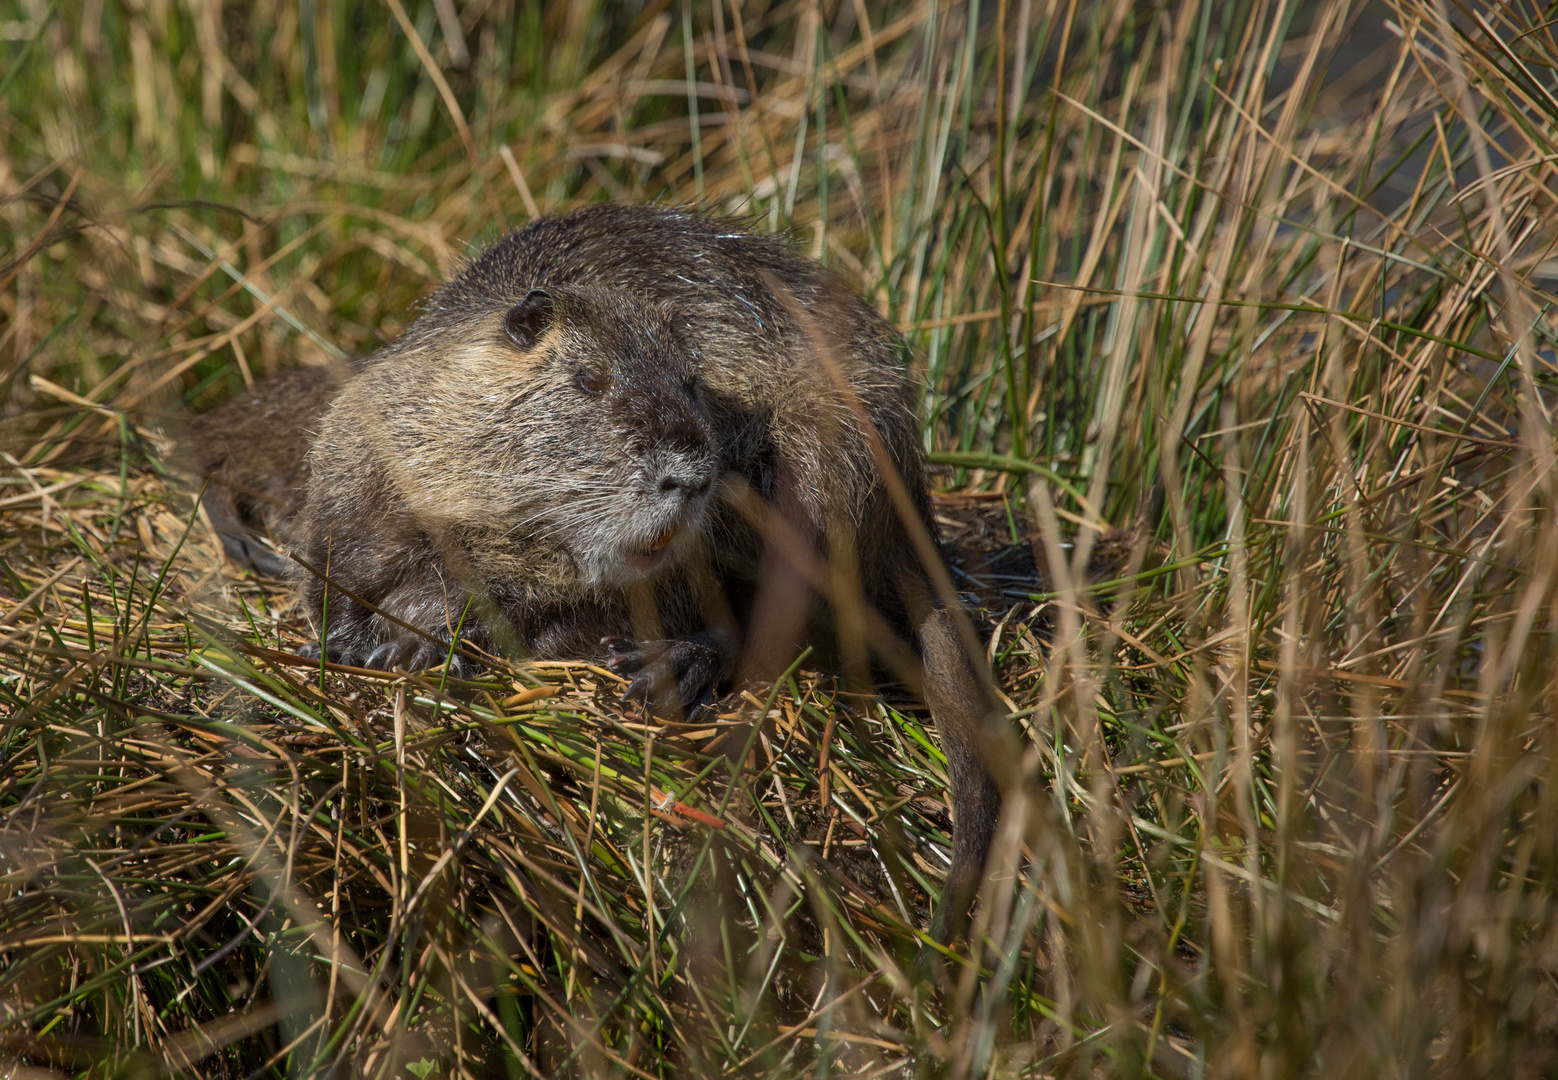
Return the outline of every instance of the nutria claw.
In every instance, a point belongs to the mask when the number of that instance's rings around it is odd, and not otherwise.
[[[674,639],[639,642],[619,636],[608,636],[600,642],[608,651],[606,666],[617,675],[634,676],[622,695],[624,700],[641,702],[663,713],[689,713],[714,701],[716,685],[722,665],[718,650],[703,643],[682,639]]]
[[[394,670],[421,671],[440,661],[447,651],[436,649],[427,641],[391,638],[378,644],[363,662],[363,666],[375,670]]]
[[[329,647],[325,650],[326,658],[336,664],[382,671],[420,672],[443,664],[449,655],[447,647],[422,639],[392,638],[379,644],[365,657],[350,648]],[[456,653],[450,660],[449,674],[458,678],[474,673],[476,664]],[[318,643],[311,643],[298,649],[299,655],[311,660],[317,660],[322,652]]]

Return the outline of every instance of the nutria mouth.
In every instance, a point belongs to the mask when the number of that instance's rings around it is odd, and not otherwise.
[[[665,529],[653,539],[647,548],[642,551],[628,554],[627,563],[636,570],[647,571],[656,566],[661,559],[665,550],[679,531],[678,527],[673,525]]]

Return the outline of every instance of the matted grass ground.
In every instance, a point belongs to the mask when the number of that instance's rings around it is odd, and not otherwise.
[[[1034,1075],[1211,1076],[1549,1075],[1558,1065],[1558,794],[1551,782],[1558,532],[1554,437],[1558,14],[1528,0],[1498,6],[1245,0],[575,4],[24,0],[0,11],[0,462],[0,1069],[10,1076]],[[521,662],[472,682],[325,668],[296,658],[305,633],[286,588],[224,567],[177,462],[181,421],[286,365],[326,363],[391,339],[473,245],[537,214],[598,199],[681,201],[779,230],[851,279],[905,330],[923,366],[926,444],[945,490],[937,502],[1025,749],[973,935],[932,984],[913,967],[950,831],[935,735],[906,701],[847,694],[804,656],[777,686],[750,688],[694,727],[624,709],[610,674],[578,663]]]

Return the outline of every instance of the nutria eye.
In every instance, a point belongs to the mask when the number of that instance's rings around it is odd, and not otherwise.
[[[591,395],[598,395],[602,392],[603,386],[602,381],[592,373],[585,371],[579,373],[576,377],[577,384],[582,390]]]

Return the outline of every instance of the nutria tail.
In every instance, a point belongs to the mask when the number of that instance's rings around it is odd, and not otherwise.
[[[323,412],[350,371],[344,364],[339,370],[333,367],[302,367],[271,375],[258,389],[245,392],[191,421],[182,456],[206,485],[202,505],[229,558],[238,565],[272,577],[287,577],[293,569],[291,561],[267,543],[267,538],[283,547],[300,540],[300,517],[309,477],[306,456]]]
[[[293,567],[291,560],[274,550],[258,528],[245,521],[232,489],[214,478],[209,478],[202,500],[202,505],[211,528],[217,535],[229,560],[240,567],[270,578],[287,578]]]
[[[944,608],[930,613],[919,629],[924,666],[925,694],[949,768],[953,820],[952,855],[946,884],[929,931],[936,941],[945,944],[965,932],[969,911],[979,887],[1001,807],[1001,795],[987,764],[990,754],[1002,741],[1004,708],[996,696],[982,655],[970,655],[955,613]]]

